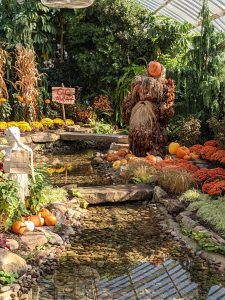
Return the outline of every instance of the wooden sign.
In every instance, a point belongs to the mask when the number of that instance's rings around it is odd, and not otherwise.
[[[7,161],[8,168],[7,173],[14,174],[26,174],[30,173],[30,164],[29,155],[30,155],[28,151],[12,151],[9,161]],[[5,170],[4,170],[5,172],[7,171]]]
[[[52,87],[52,101],[55,102],[63,104],[74,104],[75,100],[75,88],[57,87]]]

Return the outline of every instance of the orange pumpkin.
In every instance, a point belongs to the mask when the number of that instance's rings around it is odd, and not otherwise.
[[[114,153],[108,153],[107,157],[107,161],[110,162],[112,162],[118,160],[118,155]]]
[[[47,217],[46,215],[45,221],[45,225],[48,226],[53,226],[57,224],[57,218],[56,217],[52,215],[48,215]]]
[[[185,155],[189,155],[190,153],[190,152],[189,148],[188,148],[184,146],[181,146],[183,147],[179,147],[177,150],[176,155],[178,158],[184,158]]]
[[[117,154],[119,157],[123,157],[123,158],[127,156],[125,155],[127,155],[129,151],[125,148],[120,148],[117,153]]]
[[[154,164],[156,164],[156,157],[153,155],[147,155],[147,157],[145,159],[151,163]]]
[[[125,158],[128,160],[131,158],[137,157],[133,154],[129,153],[130,154],[127,154]]]
[[[189,155],[185,155],[183,158],[183,159],[188,161],[191,160],[191,156]]]
[[[121,165],[127,165],[127,160],[125,159],[123,159],[119,162],[121,162]]]
[[[43,218],[44,218],[51,213],[50,212],[48,209],[44,208],[43,208],[41,209],[40,209],[38,213],[40,217],[41,216]]]
[[[22,234],[26,231],[27,227],[28,226],[24,225],[26,224],[20,221],[16,221],[12,226],[12,232],[16,233],[17,234]]]
[[[198,155],[195,153],[190,153],[191,158],[194,160],[199,159],[199,155]]]
[[[177,151],[180,146],[180,144],[176,142],[173,142],[169,144],[169,149],[168,149],[170,154],[176,154]]]
[[[38,215],[32,215],[31,217],[30,215],[28,219],[34,223],[35,227],[38,227],[42,226],[42,222],[40,216]]]
[[[148,65],[147,69],[150,76],[155,77],[160,77],[162,72],[162,67],[160,63],[156,61],[151,61]]]

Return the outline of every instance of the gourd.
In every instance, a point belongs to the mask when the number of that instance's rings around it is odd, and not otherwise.
[[[127,160],[125,159],[123,159],[119,162],[121,162],[121,165],[124,165],[122,166],[127,165]]]
[[[50,215],[50,211],[48,209],[44,208],[43,208],[39,210],[39,216],[40,214],[42,218],[44,218],[48,215]]]
[[[179,147],[176,152],[176,156],[179,158],[184,158],[185,155],[189,155],[190,153],[190,152],[189,148],[188,148],[184,146],[180,147]]]
[[[118,160],[114,162],[112,166],[113,170],[116,171],[120,168],[121,164],[121,162],[122,161]]]
[[[158,161],[156,161],[156,157],[153,155],[147,155],[146,160],[153,164],[154,164]]]
[[[188,161],[191,160],[191,156],[189,155],[185,155],[183,158],[183,159]]]
[[[176,142],[173,142],[169,144],[169,153],[172,154],[176,154],[177,151],[180,146],[180,144]]]
[[[31,221],[25,221],[24,223],[26,226],[26,231],[34,231],[35,227],[34,223]]]
[[[39,227],[42,226],[42,221],[40,215],[31,215],[33,216],[29,216],[28,220],[33,222],[35,226],[35,227]]]
[[[12,232],[13,232],[17,234],[22,234],[26,231],[27,227],[24,222],[18,221],[16,221],[12,226]]]
[[[120,148],[117,153],[117,155],[120,157],[124,157],[122,158],[126,157],[127,153],[128,155],[128,150],[125,148]]]
[[[56,217],[52,215],[48,215],[47,217],[46,215],[45,221],[45,225],[49,226],[53,226],[57,224],[57,218]]]
[[[162,72],[162,67],[160,63],[156,61],[151,61],[148,65],[147,69],[150,76],[155,77],[160,77]]]
[[[108,153],[107,157],[107,161],[109,162],[116,161],[118,159],[118,155],[114,153]]]

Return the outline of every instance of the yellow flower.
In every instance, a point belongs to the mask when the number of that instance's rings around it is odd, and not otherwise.
[[[69,172],[71,172],[73,168],[72,164],[67,164],[66,167]]]
[[[63,173],[65,171],[65,167],[62,167],[58,169],[55,169],[55,172],[58,173]]]
[[[46,104],[50,104],[51,102],[51,100],[50,99],[46,99],[45,102]]]
[[[4,103],[7,102],[7,99],[3,98],[0,98],[0,103]]]
[[[31,131],[32,130],[30,125],[29,124],[29,123],[22,121],[21,121],[17,123],[17,128],[18,126],[20,130],[23,131]]]
[[[1,121],[0,124],[0,129],[3,130],[7,128],[7,123],[3,121]]]
[[[23,102],[23,98],[22,97],[18,95],[17,97],[16,95],[16,97],[19,102]]]
[[[55,118],[53,121],[55,125],[64,125],[65,124],[63,120],[59,118]]]
[[[48,118],[44,118],[40,121],[43,126],[49,127],[53,127],[54,125],[54,123],[52,119]]]
[[[57,170],[53,168],[48,168],[47,171],[48,174],[51,175]]]
[[[73,126],[74,125],[74,121],[70,119],[66,119],[66,125],[71,126]]]
[[[7,126],[10,127],[18,127],[18,126],[17,122],[13,121],[9,122],[8,122]]]
[[[43,127],[42,123],[38,122],[30,122],[30,125],[33,130],[33,128],[36,129],[42,129]]]

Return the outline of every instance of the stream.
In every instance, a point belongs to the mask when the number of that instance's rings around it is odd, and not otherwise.
[[[54,273],[41,278],[37,286],[32,289],[32,300],[107,300],[172,299],[192,299],[225,300],[225,277],[212,269],[208,264],[201,260],[191,258],[184,245],[171,236],[163,227],[163,218],[154,203],[141,202],[94,206],[88,207],[88,215],[83,224],[81,233],[74,243],[71,249],[62,256]],[[81,186],[112,184],[111,177],[104,171],[95,168],[90,164],[95,152],[87,151],[71,156],[56,156],[46,157],[45,161],[53,169],[62,171],[52,173],[52,182],[60,187],[66,184],[76,183]]]

